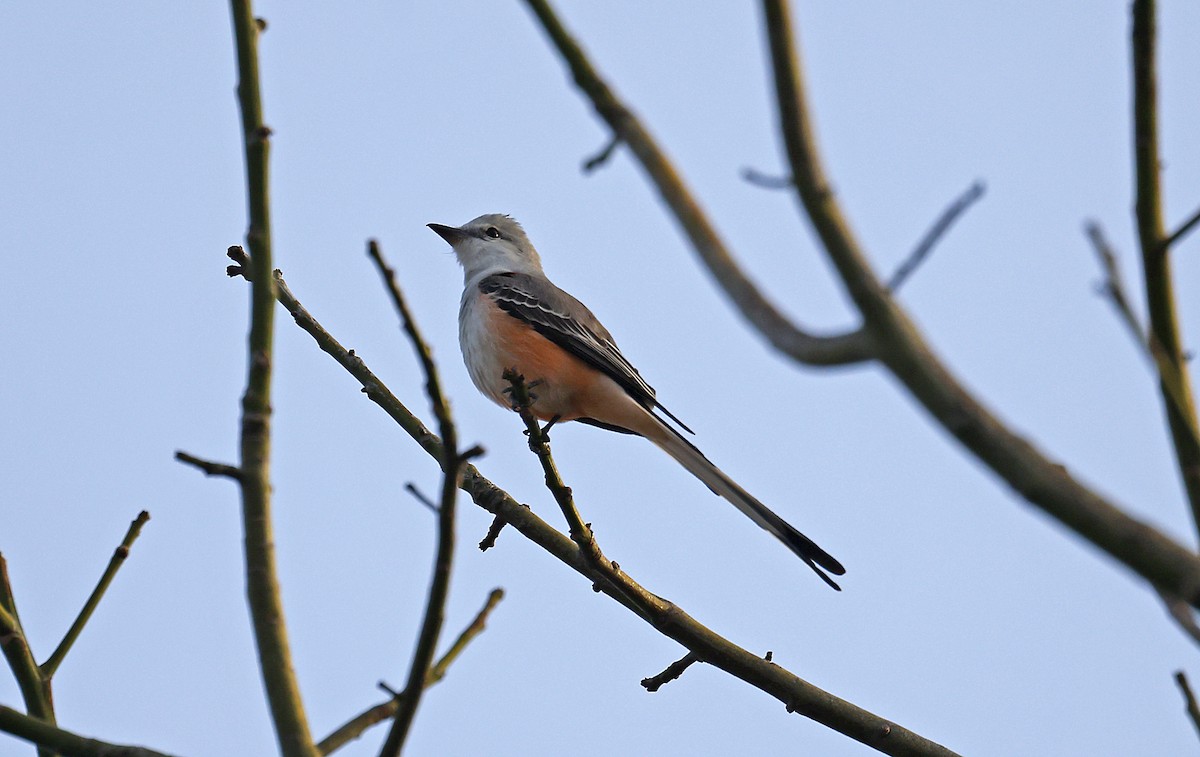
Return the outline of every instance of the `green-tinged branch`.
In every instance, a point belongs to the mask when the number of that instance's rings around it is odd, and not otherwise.
[[[95,610],[115,576],[129,554],[130,549],[151,517],[147,511],[141,511],[131,523],[122,542],[116,549],[100,579],[78,615],[51,656],[40,667],[42,676],[47,680],[52,678]]]

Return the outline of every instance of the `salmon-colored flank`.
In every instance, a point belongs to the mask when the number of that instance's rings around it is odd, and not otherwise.
[[[496,366],[494,373],[497,377],[496,390],[502,392],[506,385],[499,377],[505,368],[514,368],[523,375],[528,383],[539,382],[532,390],[535,400],[531,408],[539,419],[546,420],[556,417],[563,421],[585,418],[599,418],[640,433],[653,429],[652,418],[618,384],[603,373],[542,336],[529,324],[504,312],[488,295],[481,295],[480,312],[485,314]],[[492,397],[505,405],[508,400],[498,398],[495,390]]]

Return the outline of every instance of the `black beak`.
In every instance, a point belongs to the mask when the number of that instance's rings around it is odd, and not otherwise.
[[[445,241],[452,246],[468,237],[467,233],[457,227],[448,226],[434,223],[431,223],[426,225],[441,237]]]

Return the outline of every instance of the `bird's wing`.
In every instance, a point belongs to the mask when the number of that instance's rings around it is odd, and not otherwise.
[[[540,334],[555,344],[611,378],[635,400],[648,409],[657,408],[687,431],[692,432],[657,400],[655,391],[621,353],[611,335],[587,307],[543,277],[507,272],[484,277],[478,288],[493,300],[505,313],[530,325]]]

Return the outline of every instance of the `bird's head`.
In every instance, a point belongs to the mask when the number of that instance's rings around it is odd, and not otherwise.
[[[427,226],[450,244],[459,262],[464,267],[466,281],[497,272],[540,273],[542,269],[539,256],[520,224],[509,216],[501,214],[485,214],[459,227],[431,223]]]

